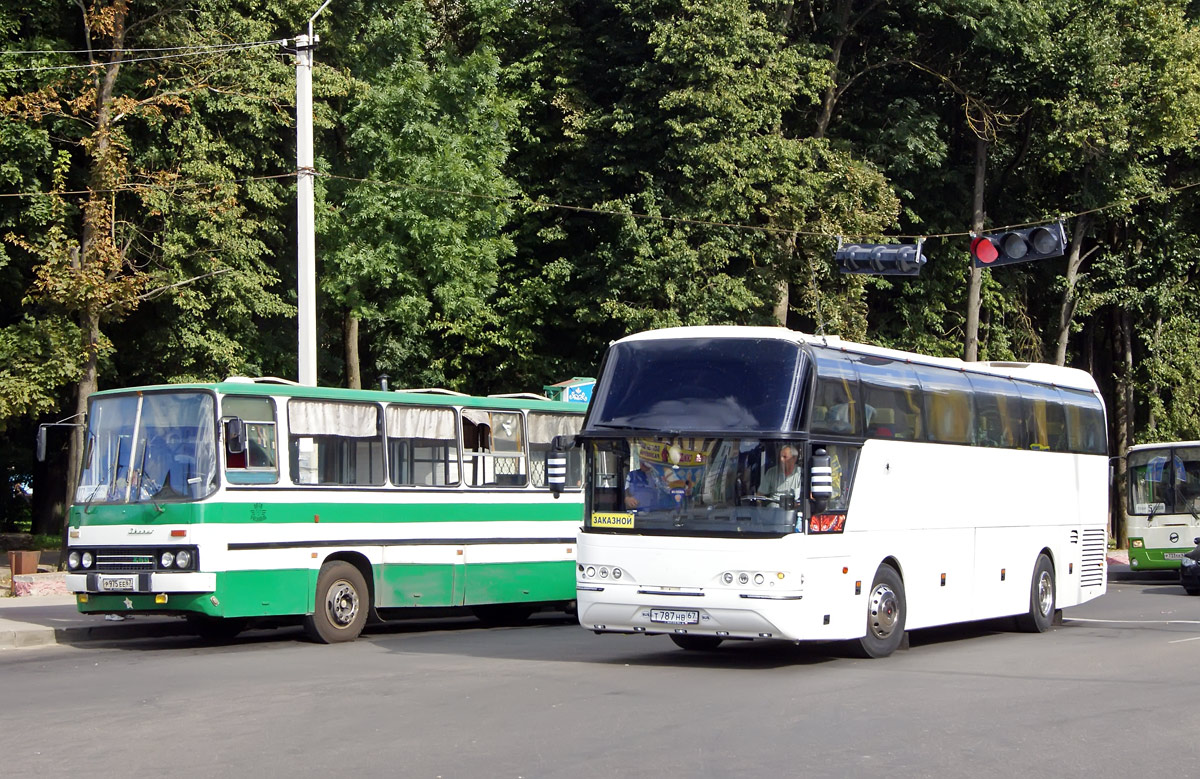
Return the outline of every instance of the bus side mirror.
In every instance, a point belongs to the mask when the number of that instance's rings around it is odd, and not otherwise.
[[[227,452],[231,454],[240,454],[244,452],[246,447],[245,432],[245,427],[243,421],[238,417],[234,417],[226,420],[224,424],[225,444]]]
[[[557,499],[565,488],[568,465],[567,449],[574,447],[576,442],[573,435],[566,436],[560,435],[553,438],[551,448],[546,457],[546,476],[547,484],[551,491],[553,497]]]
[[[47,442],[46,425],[39,425],[36,438],[36,458],[38,462],[45,462],[46,456]]]
[[[817,447],[813,451],[809,461],[809,490],[816,512],[823,511],[833,494],[831,460],[826,450],[822,447]]]

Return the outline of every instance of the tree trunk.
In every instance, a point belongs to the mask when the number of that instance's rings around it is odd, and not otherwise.
[[[982,269],[975,267],[972,259],[969,281],[964,348],[964,361],[974,361],[978,360],[978,338],[981,302]],[[984,223],[984,188],[987,154],[987,141],[977,136],[975,150],[975,169],[973,199],[972,231],[977,234],[982,232]]]
[[[110,281],[120,273],[121,267],[112,234],[113,214],[112,199],[106,191],[119,184],[111,138],[113,92],[122,61],[129,3],[125,0],[118,0],[112,7],[113,13],[105,21],[111,31],[112,55],[97,83],[95,108],[96,124],[88,154],[90,159],[88,175],[89,194],[83,210],[83,221],[77,271],[84,275],[103,269],[106,281]],[[98,359],[102,341],[101,312],[104,301],[91,296],[83,301],[78,314],[85,358],[82,375],[76,387],[74,422],[85,423],[88,397],[98,389]],[[68,477],[65,484],[65,504],[69,506],[73,501],[80,473],[84,445],[85,427],[75,427],[71,435],[68,456]],[[65,551],[69,513],[64,510],[62,520],[63,547]],[[85,11],[85,27],[90,35],[90,24],[94,21]]]
[[[1060,307],[1055,363],[1060,366],[1065,364],[1071,324],[1077,303],[1075,291],[1080,266],[1083,260],[1081,249],[1083,238],[1091,223],[1091,215],[1084,214],[1076,219],[1068,256],[1066,276],[1066,285]]]
[[[347,387],[354,389],[361,389],[361,376],[359,350],[358,342],[359,338],[359,320],[352,311],[347,310],[344,317],[344,336],[345,368]]]
[[[1132,381],[1133,358],[1132,353],[1132,340],[1128,332],[1130,318],[1127,310],[1115,309],[1113,320],[1113,351],[1119,358],[1116,362],[1119,368],[1115,371],[1114,434],[1113,448],[1115,457],[1115,465],[1112,515],[1113,521],[1112,535],[1118,548],[1124,548],[1127,542],[1126,533],[1126,516],[1127,494],[1126,483],[1127,465],[1126,458],[1131,439]]]
[[[850,32],[850,17],[852,0],[841,0],[834,11],[838,32],[831,45],[828,59],[830,80],[822,100],[822,105],[813,137],[819,139],[824,138],[829,126],[837,99],[838,87],[838,71],[842,50]]]
[[[1163,321],[1161,313],[1156,317],[1153,335],[1152,348],[1154,353],[1159,353]],[[1146,429],[1152,435],[1157,432],[1157,418],[1154,405],[1148,403]],[[1157,378],[1152,377],[1146,390],[1148,397],[1159,398],[1160,388]]]

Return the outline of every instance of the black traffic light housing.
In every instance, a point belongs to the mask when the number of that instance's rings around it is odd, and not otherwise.
[[[1066,250],[1066,240],[1064,227],[1061,221],[1054,224],[1009,230],[974,237],[971,244],[971,252],[974,268],[984,268],[1063,256]]]
[[[865,244],[861,243],[843,244],[839,237],[834,259],[841,273],[851,273],[915,277],[919,275],[920,269],[927,261],[922,252],[922,241],[912,244]]]

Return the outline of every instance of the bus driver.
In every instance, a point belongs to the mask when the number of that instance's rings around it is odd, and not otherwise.
[[[782,495],[795,496],[802,486],[801,471],[797,467],[797,452],[796,447],[790,444],[784,444],[779,451],[777,464],[767,468],[759,487],[759,494],[772,499],[778,500]]]

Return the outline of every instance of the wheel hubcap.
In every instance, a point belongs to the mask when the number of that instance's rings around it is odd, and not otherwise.
[[[881,639],[889,638],[895,628],[899,615],[899,603],[895,592],[886,584],[879,584],[873,590],[871,596],[871,630],[874,636]]]
[[[1042,571],[1039,577],[1037,594],[1039,611],[1041,615],[1046,616],[1050,613],[1054,600],[1053,579],[1048,571]]]
[[[348,627],[354,620],[359,610],[359,599],[356,591],[346,580],[339,580],[330,587],[327,597],[327,610],[332,623],[339,628]]]

